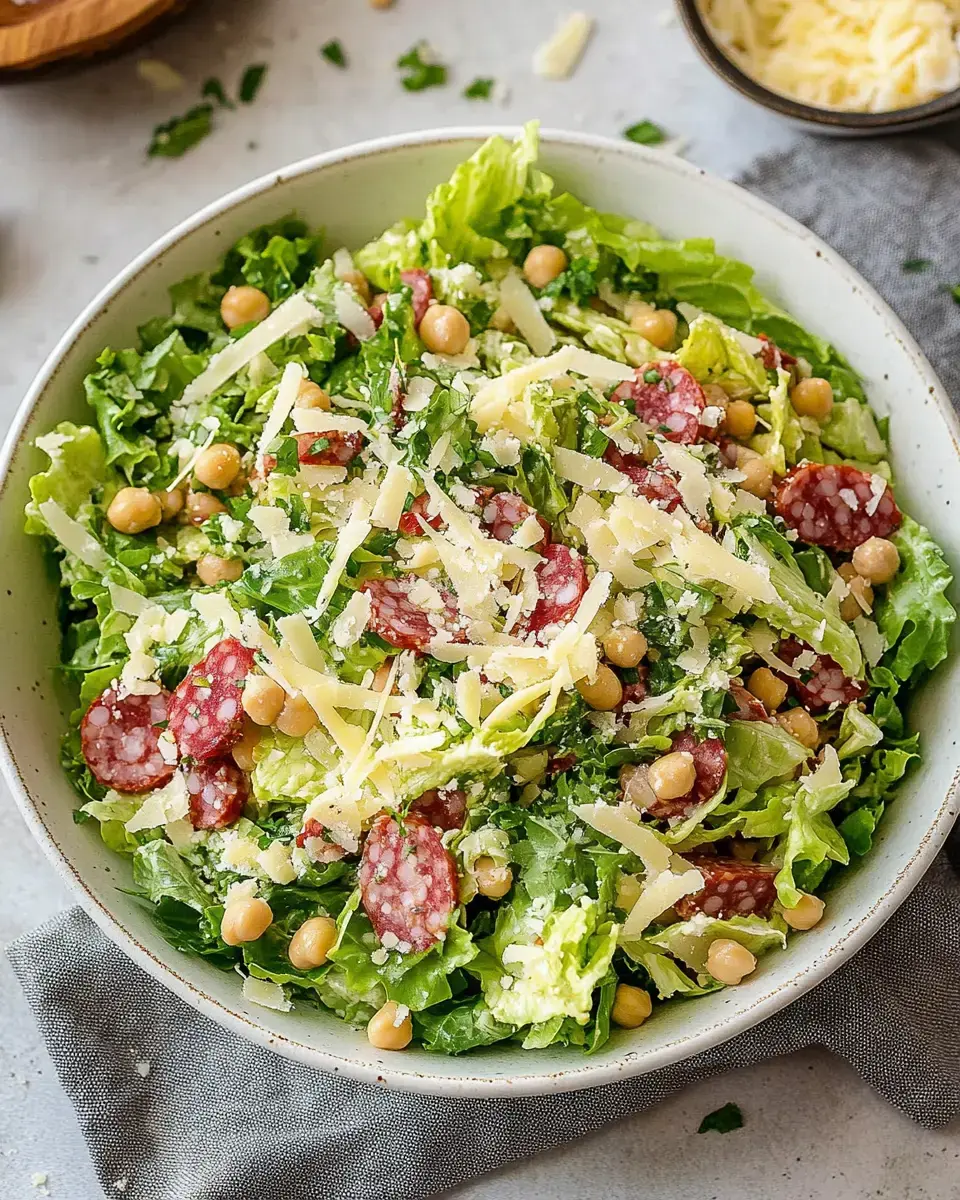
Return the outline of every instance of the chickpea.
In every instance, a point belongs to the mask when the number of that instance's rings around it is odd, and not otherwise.
[[[658,799],[665,800],[675,799],[690,793],[696,781],[696,771],[692,754],[685,751],[664,754],[649,766],[647,776],[651,788]]]
[[[614,1003],[611,1012],[611,1019],[618,1026],[630,1029],[639,1027],[651,1016],[653,1006],[649,993],[644,989],[620,982],[616,987]]]
[[[748,400],[735,400],[728,403],[723,421],[723,428],[728,435],[739,440],[747,440],[754,434],[758,421],[756,409]]]
[[[506,309],[500,306],[493,313],[489,322],[489,327],[499,331],[507,333],[515,331],[515,327],[513,322]]]
[[[196,568],[197,576],[204,585],[212,587],[224,582],[232,582],[240,578],[243,570],[243,560],[226,558],[215,554],[205,554],[197,561]]]
[[[825,902],[812,894],[802,893],[801,898],[797,905],[783,911],[783,919],[789,927],[798,930],[808,930],[814,927],[822,919],[825,908]]]
[[[798,415],[814,417],[819,421],[824,421],[831,413],[834,403],[832,386],[826,379],[812,377],[801,380],[790,391],[791,404]]]
[[[368,0],[371,7],[380,10],[384,10],[392,6],[395,0]]]
[[[872,588],[869,583],[858,575],[852,563],[844,563],[838,568],[838,573],[847,585],[849,593],[840,601],[839,610],[841,618],[847,622],[851,622],[863,614],[872,610],[874,597]]]
[[[776,720],[781,727],[803,745],[810,749],[815,749],[819,741],[819,727],[814,719],[803,708],[794,708],[782,714],[777,715]]]
[[[659,349],[667,349],[672,345],[676,337],[677,317],[673,310],[652,308],[646,311],[635,311],[629,321],[631,328]]]
[[[200,526],[213,516],[227,512],[226,506],[216,497],[210,493],[188,491],[180,519],[185,523]]]
[[[399,1005],[394,1001],[387,1001],[370,1020],[367,1027],[368,1040],[375,1048],[392,1051],[404,1049],[412,1039],[412,1022],[408,1007]]]
[[[110,524],[121,533],[132,535],[140,533],[159,524],[162,517],[162,504],[159,498],[144,488],[124,487],[115,495],[107,510],[107,518]]]
[[[542,244],[531,249],[524,262],[523,273],[530,284],[539,289],[544,288],[566,270],[568,263],[568,256],[561,248],[547,244]]]
[[[880,585],[888,583],[896,574],[900,566],[899,551],[893,542],[885,538],[871,537],[856,548],[853,553],[852,564],[858,575],[871,584]]]
[[[305,698],[299,693],[294,696],[286,696],[281,711],[275,722],[276,726],[280,732],[293,737],[303,737],[314,728],[317,722],[316,713]]]
[[[182,509],[184,504],[184,494],[180,487],[168,490],[161,490],[154,493],[161,505],[162,522],[172,522]]]
[[[513,880],[513,873],[509,866],[500,866],[489,856],[481,856],[475,861],[473,872],[478,892],[485,897],[498,900],[504,897],[511,888]]]
[[[619,784],[623,792],[623,797],[625,801],[641,809],[649,808],[655,803],[657,798],[651,786],[649,779],[649,768],[647,764],[624,764],[621,768],[619,774]]]
[[[647,652],[647,641],[644,635],[634,628],[621,627],[611,631],[603,640],[603,647],[606,658],[616,666],[623,668],[635,668]]]
[[[296,969],[303,971],[315,969],[323,965],[337,938],[337,924],[331,917],[319,916],[307,919],[295,932],[288,947],[288,956],[291,963]]]
[[[353,269],[343,273],[339,278],[343,282],[351,285],[358,294],[365,306],[370,306],[372,295],[369,282],[362,272],[357,269]]]
[[[776,676],[766,667],[761,667],[753,671],[747,683],[747,687],[750,693],[760,700],[769,713],[775,712],[782,704],[786,698],[788,689],[786,684]]]
[[[240,470],[241,458],[239,451],[235,446],[225,443],[218,443],[210,446],[199,454],[194,469],[194,474],[197,480],[206,487],[215,490],[224,490],[232,483]]]
[[[756,957],[745,947],[732,939],[719,938],[711,942],[707,956],[707,970],[718,982],[729,985],[736,985],[755,970],[757,963]]]
[[[241,702],[244,711],[256,725],[270,726],[277,720],[284,706],[286,695],[283,688],[277,682],[265,675],[257,674],[248,674],[245,680]]]
[[[227,328],[231,330],[253,322],[259,322],[269,315],[271,307],[269,299],[265,293],[251,285],[230,286],[222,299],[220,307],[221,317]]]
[[[773,473],[771,467],[764,458],[745,447],[737,447],[737,467],[745,476],[738,486],[761,499],[766,499],[772,490],[773,480]]]
[[[331,400],[329,394],[311,380],[306,379],[300,384],[295,404],[295,408],[306,409],[316,409],[329,411],[331,407]]]
[[[576,688],[589,707],[597,711],[611,711],[621,703],[623,693],[620,681],[614,672],[609,667],[600,664],[592,681],[585,677],[577,681]]]
[[[220,936],[230,947],[258,940],[273,922],[273,914],[271,908],[265,901],[259,898],[246,898],[237,900],[227,905],[221,921]]]
[[[235,763],[242,770],[248,773],[253,771],[256,764],[254,752],[260,740],[261,735],[260,728],[247,719],[244,723],[243,734],[240,741],[234,745],[231,753]]]
[[[420,322],[419,335],[429,352],[453,356],[463,352],[470,338],[470,329],[467,320],[459,310],[450,305],[434,304],[429,307]]]

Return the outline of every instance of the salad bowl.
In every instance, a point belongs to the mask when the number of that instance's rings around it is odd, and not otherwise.
[[[738,986],[663,1007],[640,1029],[619,1029],[596,1054],[556,1045],[527,1054],[508,1041],[459,1059],[411,1047],[401,1054],[377,1049],[364,1035],[314,1007],[279,1011],[250,1002],[236,974],[178,953],[162,937],[134,895],[126,861],[108,853],[89,827],[74,822],[75,796],[59,765],[59,743],[75,701],[60,689],[55,583],[39,550],[24,541],[22,516],[30,476],[43,466],[33,441],[59,422],[85,419],[82,380],[104,345],[131,345],[138,327],[163,308],[168,287],[211,266],[245,231],[293,212],[326,231],[328,249],[359,246],[401,217],[422,212],[423,197],[495,130],[465,128],[392,137],[313,157],[248,185],[194,215],[144,252],[99,295],[64,336],[32,386],[8,437],[0,466],[0,554],[16,565],[0,594],[0,652],[6,667],[0,686],[3,772],[28,825],[90,916],[136,963],[194,1008],[252,1041],[311,1066],[372,1083],[433,1094],[483,1096],[538,1094],[595,1086],[654,1070],[715,1046],[773,1014],[834,971],[880,928],[923,876],[957,816],[959,717],[948,699],[960,683],[958,659],[948,658],[920,691],[909,717],[923,738],[923,755],[878,828],[872,852],[832,888],[826,917]],[[947,396],[912,338],[869,285],[814,235],[757,198],[678,159],[605,139],[546,132],[539,164],[559,185],[600,210],[631,214],[675,238],[713,238],[722,252],[754,265],[759,286],[808,327],[829,338],[858,372],[877,411],[888,418],[900,498],[911,514],[935,531],[949,561],[960,561],[960,529],[948,518],[960,500],[956,419]]]

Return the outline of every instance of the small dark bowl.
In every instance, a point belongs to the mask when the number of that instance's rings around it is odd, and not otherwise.
[[[680,16],[687,31],[702,57],[718,76],[748,99],[812,131],[830,136],[847,137],[862,137],[901,133],[945,122],[960,117],[960,89],[953,90],[923,104],[879,113],[846,112],[807,105],[768,89],[743,72],[725,53],[714,39],[699,10],[696,0],[676,0]]]

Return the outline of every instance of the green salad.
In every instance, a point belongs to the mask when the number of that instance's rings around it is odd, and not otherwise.
[[[636,1029],[662,1005],[737,985],[823,917],[834,881],[869,851],[886,804],[921,751],[902,714],[910,693],[948,653],[951,572],[931,534],[899,509],[884,422],[872,413],[857,375],[837,350],[756,290],[750,267],[722,256],[709,239],[667,241],[641,220],[594,211],[538,170],[534,125],[514,145],[494,136],[427,198],[424,217],[401,221],[364,247],[330,248],[293,215],[250,232],[216,266],[171,288],[170,310],[140,328],[138,348],[104,349],[84,382],[91,424],[63,423],[36,441],[50,463],[32,478],[26,525],[60,566],[63,672],[77,692],[62,762],[80,797],[76,817],[132,863],[132,887],[170,944],[242,976],[245,998],[274,1009],[328,1009],[389,1051],[415,1044],[452,1055],[501,1041],[598,1051],[616,1026]]]

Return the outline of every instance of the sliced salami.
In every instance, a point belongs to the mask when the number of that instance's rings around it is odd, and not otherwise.
[[[373,322],[375,329],[379,329],[384,319],[384,315],[382,307],[380,303],[374,302],[365,309]]]
[[[413,500],[409,509],[401,515],[398,526],[399,532],[407,537],[422,535],[423,531],[421,520],[434,530],[439,530],[443,528],[445,523],[439,513],[429,515],[430,498],[424,491]]]
[[[535,517],[543,532],[542,538],[532,546],[527,548],[539,551],[549,542],[551,534],[550,525],[519,496],[511,492],[499,492],[491,496],[483,506],[481,517],[482,523],[496,540],[503,542],[509,542],[518,528],[531,516]]]
[[[391,419],[395,430],[401,430],[406,423],[406,416],[403,405],[405,397],[404,387],[405,385],[404,376],[395,362],[391,367],[389,375],[389,384],[391,399]]]
[[[539,634],[549,626],[566,624],[573,617],[588,586],[585,567],[580,556],[562,544],[550,544],[542,551],[543,561],[536,568],[535,573],[539,587],[539,597],[523,628],[525,633]]]
[[[563,773],[573,768],[576,764],[578,760],[577,756],[574,752],[570,752],[548,759],[546,771],[547,777],[552,777]]]
[[[780,644],[777,655],[791,667],[801,654],[806,654],[803,667],[797,667],[801,672],[801,678],[783,676],[784,680],[802,705],[812,711],[821,711],[833,705],[847,704],[861,699],[869,691],[867,683],[851,680],[831,656],[823,654],[818,655],[797,639],[790,638]],[[811,663],[809,657],[810,653],[816,655]]]
[[[890,487],[880,478],[851,466],[808,463],[793,469],[785,478],[776,493],[775,506],[778,514],[805,542],[836,550],[851,551],[871,537],[885,538],[901,525],[902,517]]]
[[[632,401],[637,417],[651,426],[654,432],[661,434],[673,442],[689,444],[697,442],[700,437],[700,420],[707,401],[699,383],[688,370],[669,360],[646,364],[636,369],[634,379],[621,385],[613,395],[615,399]]]
[[[666,472],[646,464],[639,455],[625,454],[611,443],[605,452],[604,459],[631,480],[636,491],[656,507],[670,514],[678,507],[682,506],[682,498],[672,476]]]
[[[344,857],[346,850],[338,844],[330,841],[326,838],[324,826],[314,818],[310,818],[305,821],[302,829],[295,839],[297,846],[306,850],[308,857],[317,862],[326,863],[336,861]]]
[[[181,756],[204,760],[224,755],[240,740],[243,730],[243,712],[241,704],[243,682],[253,666],[254,652],[233,638],[225,638],[210,650],[204,659],[193,667],[175,691],[169,705],[169,728],[177,743]]]
[[[81,750],[91,772],[100,785],[130,794],[140,794],[165,785],[174,775],[175,763],[169,763],[161,756],[158,739],[168,716],[169,695],[164,691],[152,696],[129,695],[121,699],[113,688],[107,688],[88,708],[80,727]]]
[[[347,466],[363,449],[363,435],[358,432],[347,432],[332,430],[324,432],[296,434],[299,463],[314,465]]]
[[[410,811],[424,817],[431,825],[445,831],[462,829],[466,813],[466,793],[458,789],[447,788],[443,789],[432,789],[422,794],[411,806]]]
[[[414,323],[418,328],[433,298],[432,280],[428,272],[423,269],[412,269],[400,272],[401,282],[411,289]]]
[[[743,685],[736,680],[732,680],[729,689],[731,697],[736,705],[736,710],[727,714],[727,720],[768,721],[769,716],[763,703],[749,692]]]
[[[211,830],[222,829],[232,824],[240,817],[249,795],[249,787],[247,777],[231,759],[214,759],[182,768],[189,797],[191,822],[196,830]]]
[[[464,641],[466,636],[454,599],[447,593],[442,593],[445,604],[443,611],[426,610],[417,606],[409,597],[410,590],[420,580],[415,574],[391,579],[373,579],[364,583],[361,590],[370,595],[371,613],[367,627],[390,644],[400,649],[420,651],[442,630],[448,632],[454,641]]]
[[[686,730],[672,738],[671,752],[684,752],[692,754],[697,779],[690,792],[678,798],[666,800],[658,799],[645,810],[655,819],[668,820],[685,817],[696,807],[715,795],[721,786],[727,769],[727,757],[723,742],[716,738],[707,738],[699,742],[691,730]]]
[[[702,890],[682,898],[674,907],[682,920],[686,920],[698,913],[717,918],[727,918],[755,915],[765,917],[769,915],[776,897],[775,878],[778,870],[774,865],[716,857],[688,857],[687,861],[703,874],[705,885]]]
[[[797,363],[797,358],[782,350],[766,335],[761,333],[757,335],[764,345],[756,354],[765,369],[772,370],[780,368],[788,369]]]
[[[358,878],[363,906],[382,945],[387,949],[407,953],[427,950],[444,936],[458,899],[458,878],[453,858],[428,820],[415,814],[408,814],[401,822],[383,813],[374,822],[366,838]]]

